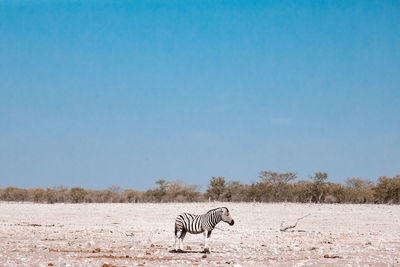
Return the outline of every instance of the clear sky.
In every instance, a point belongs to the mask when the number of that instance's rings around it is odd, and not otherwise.
[[[258,171],[296,172],[300,179],[306,179],[316,171],[327,171],[331,181],[342,182],[348,177],[359,177],[375,181],[380,175],[392,176],[400,172],[400,1],[189,1],[118,1],[2,0],[0,4],[0,186],[37,187],[61,185],[103,189],[114,183],[124,188],[146,189],[153,187],[156,179],[177,180],[206,187],[212,175],[247,183],[258,181]]]

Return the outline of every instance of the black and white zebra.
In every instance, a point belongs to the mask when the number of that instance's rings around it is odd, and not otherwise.
[[[228,208],[224,207],[214,209],[210,210],[206,213],[201,215],[197,215],[186,213],[177,216],[175,223],[175,252],[183,252],[183,240],[187,232],[194,234],[204,233],[204,252],[209,252],[207,245],[207,241],[216,225],[221,221],[228,223],[230,225],[234,225],[234,221],[229,213]],[[179,242],[179,248],[177,247]]]

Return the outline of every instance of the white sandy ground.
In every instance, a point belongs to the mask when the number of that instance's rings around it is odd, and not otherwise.
[[[10,203],[0,202],[0,266],[177,266],[188,265],[211,266],[267,266],[400,266],[400,205],[352,205],[235,203],[190,203],[142,204],[54,204]],[[202,250],[202,235],[186,235],[184,247],[192,252],[184,254],[169,253],[174,243],[173,229],[175,216],[182,212],[202,213],[219,206],[225,206],[229,208],[236,224],[232,227],[222,222],[217,226],[223,230],[214,230],[209,241],[211,254],[194,253]],[[282,220],[290,224],[308,213],[312,214],[299,222],[293,232],[281,232],[279,228]]]

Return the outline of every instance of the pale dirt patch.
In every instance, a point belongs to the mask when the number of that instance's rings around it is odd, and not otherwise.
[[[213,265],[270,266],[343,266],[347,265],[400,266],[400,205],[341,205],[297,204],[223,203],[112,204],[54,204],[10,203],[1,202],[0,207],[0,266],[172,266],[191,265],[208,266]],[[185,249],[189,248],[192,253],[178,254],[169,253],[174,243],[173,229],[175,216],[182,212],[202,213],[219,206],[227,206],[236,222],[233,227],[221,222],[218,226],[225,231],[214,230],[208,243],[212,254],[193,253],[202,250],[202,235],[185,235]],[[300,221],[293,232],[279,232],[280,224],[283,219],[289,224],[308,213],[312,214]]]

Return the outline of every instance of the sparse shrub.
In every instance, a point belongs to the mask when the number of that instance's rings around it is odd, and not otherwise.
[[[53,187],[53,189],[55,193],[55,198],[56,198],[55,202],[62,203],[64,203],[68,201],[69,197],[69,192],[68,187],[60,185],[62,186],[57,186]]]
[[[344,186],[342,185],[341,184],[328,182],[327,184],[326,182],[326,189],[325,191],[327,196],[326,197],[330,196],[331,197],[327,200],[326,198],[324,201],[326,203],[341,203],[345,201],[346,196],[346,192]]]
[[[143,195],[143,201],[146,202],[159,202],[160,200],[159,201],[159,196],[157,194],[157,190],[153,189],[149,189],[145,191]]]
[[[374,190],[373,192],[374,185],[371,181],[360,179],[362,178],[348,178],[347,180],[346,178],[346,183],[347,187],[345,188],[346,202],[355,203],[373,203],[374,201]]]
[[[240,201],[245,201],[246,197],[246,189],[244,185],[240,184],[240,182],[236,181],[232,181],[227,183],[224,191],[223,198],[224,200],[229,201],[239,202]]]
[[[48,188],[46,188],[45,197],[44,197],[47,203],[53,204],[54,203],[57,201],[56,193],[55,190]]]
[[[164,201],[169,202],[191,202],[197,200],[200,195],[201,194],[197,191],[201,188],[198,186],[188,185],[184,185],[184,184],[178,181],[174,181],[176,182],[170,182],[167,187],[166,192],[163,198],[163,203]]]
[[[273,190],[273,186],[270,183],[263,181],[262,182],[254,183],[247,187],[246,194],[246,200],[249,201],[265,202],[269,202],[273,201],[274,194]]]
[[[130,189],[126,189],[122,194],[123,196],[124,202],[133,203],[142,202],[143,196],[143,192],[138,191]]]
[[[152,195],[154,199],[155,197],[156,202],[163,202],[161,201],[165,200],[165,195],[167,194],[168,182],[163,179],[160,179],[156,181],[156,183],[159,187],[153,190]]]
[[[374,194],[375,200],[379,203],[400,203],[400,174],[399,174],[392,178],[389,178],[385,176],[379,177],[378,183],[376,187],[374,189]]]
[[[269,171],[261,171],[259,174],[259,178],[261,178],[264,183],[268,183],[271,184],[273,192],[273,201],[279,202],[280,201],[287,201],[290,196],[288,183],[293,180],[297,177],[295,173],[280,173]]]
[[[95,195],[98,202],[107,203],[109,203],[113,201],[113,197],[115,194],[115,193],[109,190],[100,191],[102,190],[98,191],[96,191]]]
[[[10,201],[23,201],[21,202],[28,200],[28,192],[26,189],[22,189],[14,187],[8,187],[4,189],[1,195],[1,199],[3,200]]]
[[[84,200],[87,193],[85,189],[78,187],[73,187],[75,188],[71,188],[70,193],[70,198],[73,204],[74,203],[80,203]]]
[[[225,178],[220,176],[218,177],[212,177],[212,179],[210,181],[208,188],[205,193],[206,197],[210,198],[214,200],[220,200],[220,199],[223,194],[225,190],[226,184]]]
[[[327,173],[323,172],[316,172],[314,176],[310,177],[313,181],[312,192],[312,196],[313,202],[318,203],[323,202],[324,196],[324,195],[326,192],[326,181],[328,178],[328,177]]]
[[[313,193],[312,186],[313,188],[313,183],[310,181],[305,180],[301,180],[297,182],[296,182],[294,187],[293,190],[293,201],[295,202],[308,203],[312,201]]]
[[[348,178],[345,185],[338,183],[326,182],[328,175],[322,172],[318,172],[311,178],[313,181],[302,180],[297,182],[292,182],[297,176],[293,173],[260,172],[261,182],[246,184],[242,184],[237,181],[226,182],[224,177],[212,177],[206,191],[201,194],[199,185],[186,185],[179,181],[169,182],[162,179],[156,181],[157,188],[141,191],[129,189],[123,191],[118,185],[112,185],[105,190],[92,190],[76,187],[69,189],[64,186],[43,189],[39,188],[29,189],[22,189],[15,187],[0,188],[0,200],[7,201],[28,201],[54,203],[59,202],[69,202],[78,203],[82,202],[93,203],[107,203],[126,202],[130,203],[141,202],[185,202],[204,201],[208,199],[223,201],[235,201],[280,202],[285,201],[306,203],[313,201],[317,203],[400,203],[400,175],[391,178],[384,176],[380,177],[376,185],[370,181],[359,178]]]
[[[36,189],[32,189],[28,192],[30,193],[30,198],[35,202],[41,202],[45,201],[45,190],[44,190],[41,188],[34,188]]]
[[[103,195],[107,192],[100,190],[86,190],[86,194],[84,200],[84,202],[89,203],[104,203],[104,197]]]

